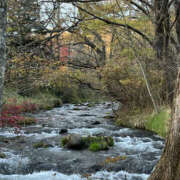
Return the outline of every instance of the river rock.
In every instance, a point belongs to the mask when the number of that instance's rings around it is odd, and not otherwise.
[[[96,121],[91,124],[93,125],[97,125],[102,124],[98,121]]]
[[[63,134],[68,132],[68,130],[66,129],[61,129],[59,132],[59,134]]]
[[[0,158],[2,159],[6,158],[6,155],[5,154],[0,152]]]
[[[8,138],[1,136],[0,137],[0,142],[4,143],[8,143],[9,142]]]
[[[81,149],[87,148],[85,146],[85,144],[82,137],[80,135],[76,134],[72,134],[68,136],[67,139],[68,140],[66,144],[66,147],[70,149],[78,149],[76,150]]]

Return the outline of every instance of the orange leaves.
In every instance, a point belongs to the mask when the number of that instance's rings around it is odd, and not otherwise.
[[[128,158],[125,156],[116,156],[114,157],[108,157],[103,161],[105,162],[101,163],[102,166],[106,166],[107,164],[116,163],[119,161],[125,160]]]

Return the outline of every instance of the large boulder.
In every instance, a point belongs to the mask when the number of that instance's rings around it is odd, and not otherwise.
[[[62,146],[70,149],[74,149],[78,150],[82,149],[89,148],[89,150],[93,151],[108,150],[112,145],[113,147],[114,143],[113,138],[109,136],[110,137],[98,136],[93,136],[83,137],[80,135],[76,134],[73,134],[66,136],[61,139],[61,144]]]
[[[70,149],[74,149],[78,150],[87,148],[86,145],[86,144],[81,136],[77,134],[72,134],[70,135],[69,135],[63,138],[62,141],[61,140],[63,146],[68,148]]]

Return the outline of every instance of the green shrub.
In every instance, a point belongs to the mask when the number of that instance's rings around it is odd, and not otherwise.
[[[101,150],[101,144],[98,142],[94,142],[90,144],[89,149],[91,151],[95,151],[93,152]]]

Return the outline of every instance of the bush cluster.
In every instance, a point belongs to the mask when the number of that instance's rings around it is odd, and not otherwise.
[[[103,80],[105,89],[106,89],[107,93],[123,104],[129,107],[137,107],[141,108],[152,107],[152,102],[148,92],[144,77],[143,76],[139,66],[135,61],[125,60],[121,59],[120,61],[112,62],[109,63],[103,68],[102,73]],[[161,75],[161,71],[155,69],[153,70],[148,70],[147,69],[146,74],[151,90],[151,92],[155,98],[158,103],[162,102],[162,100],[165,95],[163,89],[163,85],[164,81]]]
[[[38,109],[37,105],[26,101],[21,104],[17,104],[16,101],[17,100],[13,100],[14,103],[8,104],[4,104],[2,108],[2,110],[0,118],[0,127],[9,126],[18,127],[19,129],[20,125],[30,125],[36,123],[36,119],[28,117],[23,116],[22,113],[27,112],[31,112],[31,113],[37,110]]]

